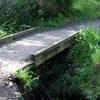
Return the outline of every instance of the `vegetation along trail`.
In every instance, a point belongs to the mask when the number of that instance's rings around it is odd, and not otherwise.
[[[99,18],[97,19],[74,24],[69,26],[64,27],[60,29],[50,30],[51,31],[40,32],[36,34],[32,34],[21,39],[15,40],[17,41],[12,41],[11,43],[5,44],[1,46],[0,47],[0,97],[8,98],[12,98],[12,95],[15,93],[16,96],[16,93],[12,91],[16,91],[16,89],[14,85],[13,84],[13,88],[9,88],[10,84],[12,87],[12,82],[8,83],[10,82],[7,81],[11,79],[7,78],[12,74],[16,72],[17,70],[22,68],[27,65],[32,63],[32,61],[25,60],[31,56],[33,52],[40,50],[48,46],[49,45],[51,45],[62,39],[66,37],[68,37],[68,38],[76,34],[80,29],[80,27],[88,26],[91,25],[97,28],[100,28],[100,20]]]

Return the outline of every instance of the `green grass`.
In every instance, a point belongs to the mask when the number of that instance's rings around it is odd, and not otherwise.
[[[82,18],[88,19],[86,18],[90,19],[98,17],[100,17],[100,0],[75,0],[75,2],[73,6],[74,8],[80,11],[80,16],[78,16],[78,19],[84,19]]]
[[[98,49],[97,47],[95,54],[93,56],[95,64],[96,62],[100,62],[100,46]]]
[[[35,72],[31,71],[30,70],[30,66],[27,67],[29,68],[22,69],[17,71],[17,74],[16,74],[18,78],[19,79],[21,84],[25,91],[31,91],[35,88],[38,87],[39,83],[38,84],[39,78],[39,77]]]
[[[7,32],[2,30],[1,28],[0,31],[0,38],[5,37],[7,34]]]

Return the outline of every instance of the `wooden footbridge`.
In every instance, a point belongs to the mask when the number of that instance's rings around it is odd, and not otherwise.
[[[91,25],[97,28],[100,28],[100,19],[97,19],[92,21],[87,21],[79,23],[78,23],[64,27],[59,29],[55,29],[42,31],[41,32],[36,29],[30,29],[16,34],[0,40],[0,100],[18,100],[17,96],[16,92],[17,93],[16,85],[12,86],[12,88],[8,88],[11,87],[11,84],[7,82],[9,81],[4,80],[8,78],[10,74],[12,74],[16,73],[17,70],[23,68],[28,65],[32,63],[36,66],[38,66],[43,63],[47,60],[59,53],[68,47],[73,43],[75,39],[75,35],[79,32],[81,26],[82,27]],[[10,84],[10,86],[8,85]]]
[[[83,23],[79,23],[64,27],[60,29],[46,30],[41,32],[37,32],[33,30],[35,29],[31,29],[18,33],[16,34],[18,35],[11,36],[5,39],[1,40],[1,45],[4,41],[5,42],[4,44],[0,46],[0,71],[2,71],[4,73],[15,73],[18,69],[22,68],[27,65],[31,63],[32,63],[36,66],[37,66],[43,63],[47,60],[54,56],[68,47],[74,42],[75,36],[79,30],[81,28],[79,27],[91,25],[95,27],[100,27],[100,20],[95,20],[93,21],[88,21]],[[18,37],[21,36],[21,38]],[[24,35],[27,34],[29,35]]]

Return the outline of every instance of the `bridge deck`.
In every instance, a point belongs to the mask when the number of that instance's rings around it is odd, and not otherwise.
[[[2,72],[6,73],[17,72],[15,71],[23,67],[33,62],[34,60],[34,64],[37,66],[44,62],[53,56],[65,49],[69,46],[71,45],[75,35],[79,30],[80,26],[85,26],[90,25],[90,23],[94,26],[99,27],[100,27],[100,20],[96,20],[91,22],[79,23],[74,25],[67,26],[63,28],[59,29],[51,30],[43,32],[41,32],[30,34],[30,35],[23,38],[4,45],[0,47],[0,73]],[[31,56],[33,57],[33,61],[29,59],[32,57]]]

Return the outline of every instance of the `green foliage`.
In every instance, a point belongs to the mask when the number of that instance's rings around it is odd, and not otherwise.
[[[100,62],[100,56],[99,54],[100,50],[98,45],[98,41],[97,37],[98,31],[94,30],[96,29],[90,28],[86,28],[88,29],[82,29],[79,36],[78,41],[77,39],[76,43],[71,50],[69,54],[68,59],[72,61],[71,62],[72,66],[74,66],[74,72],[72,76],[72,78],[73,82],[76,87],[78,86],[82,91],[82,93],[86,95],[86,97],[90,100],[96,100],[100,95],[100,90],[99,92],[100,87],[100,83],[99,78],[100,74],[94,71],[98,70],[99,65],[98,62]],[[73,85],[72,86],[73,88]]]
[[[31,72],[28,68],[26,69],[22,69],[17,71],[17,76],[19,79],[21,83],[25,90],[26,91],[31,91],[34,89],[32,88],[37,88],[39,85],[39,76],[35,73],[32,71]]]
[[[78,39],[77,39],[75,44],[73,48],[71,50],[68,56],[68,58],[70,62],[72,65],[73,66],[83,66],[81,67],[86,66],[92,64],[92,55],[95,51],[95,47],[97,43],[96,34],[94,29],[92,28],[88,28],[86,29],[81,29],[79,36],[78,34]]]
[[[33,27],[39,26],[46,27],[56,27],[62,25],[66,23],[72,22],[78,20],[78,21],[84,19],[89,19],[93,18],[98,17],[100,16],[100,0],[0,0],[0,26],[2,26],[4,31],[8,34],[1,35],[0,37],[7,35],[23,30]]]
[[[17,32],[21,30],[25,30],[25,29],[33,27],[39,24],[44,25],[40,23],[42,22],[43,24],[43,21],[47,23],[46,20],[49,20],[48,23],[49,26],[57,26],[58,22],[60,25],[61,21],[59,23],[58,18],[56,23],[56,17],[57,17],[59,13],[60,13],[63,17],[65,12],[68,13],[70,8],[72,4],[72,2],[73,0],[43,0],[0,0],[0,26],[2,26],[5,30],[3,31],[7,31],[8,36],[9,34]],[[59,20],[61,20],[61,19],[60,17]],[[54,20],[51,20],[52,19]]]
[[[81,29],[79,34],[77,37],[76,42],[71,48],[69,51],[68,56],[67,55],[63,55],[62,60],[63,58],[63,61],[59,62],[60,60],[54,64],[52,64],[52,66],[51,72],[49,68],[48,74],[49,72],[51,73],[47,76],[50,80],[50,75],[52,80],[52,74],[56,77],[54,81],[51,83],[50,81],[49,87],[49,91],[52,97],[53,95],[54,99],[61,100],[69,99],[69,97],[71,98],[76,95],[79,98],[75,100],[85,100],[83,99],[90,100],[96,100],[100,95],[100,59],[100,48],[98,45],[98,38],[97,34],[100,33],[100,32],[92,27],[90,27],[83,29],[83,28]],[[62,69],[58,70],[58,68],[59,67]],[[56,69],[53,67],[56,66]],[[60,72],[63,71],[62,73]]]
[[[41,0],[41,2],[37,2],[40,4],[40,8],[42,9],[40,9],[44,17],[45,18],[49,18],[58,14],[59,13],[63,13],[67,12],[70,8],[72,4],[72,2],[75,0],[69,0],[71,1],[67,0]]]
[[[2,7],[0,11],[0,12],[2,16],[0,16],[0,23],[5,23],[3,22],[10,23],[13,21],[17,24],[15,25],[29,24],[31,25],[35,23],[35,19],[37,24],[38,20],[42,18],[47,19],[55,16],[59,13],[61,13],[65,11],[70,7],[73,0],[68,1],[70,0],[15,0],[14,2],[11,0],[10,1],[4,0],[6,1],[1,1],[1,5]],[[8,3],[12,2],[14,3],[10,5],[8,5]]]
[[[65,24],[67,22],[68,24],[69,20],[67,19],[68,18],[64,16],[64,15],[60,13],[56,16],[58,17],[47,19],[49,20],[41,19],[41,20],[38,24],[38,26],[43,27],[59,27],[59,24],[60,26]]]
[[[0,38],[1,38],[7,35],[7,32],[5,31],[1,28],[0,31]]]
[[[17,71],[17,76],[20,80],[21,78],[21,83],[24,84],[25,84],[30,77],[28,74],[28,70],[24,69],[25,70],[20,69],[22,70]]]
[[[55,100],[69,100],[73,99],[78,100],[97,100],[98,97],[100,97],[100,45],[98,44],[100,37],[100,31],[93,28],[94,27],[89,27],[87,28],[83,28],[81,29],[79,34],[76,38],[76,42],[75,43],[68,51],[66,50],[60,54],[56,56],[42,65],[37,68],[33,69],[35,70],[35,73],[29,70],[30,69],[26,70],[26,69],[18,72],[18,76],[24,86],[25,89],[30,91],[36,87],[40,90],[41,87],[38,87],[38,85],[46,87],[46,89],[49,93],[48,94]],[[39,76],[37,74],[38,72]]]
[[[80,19],[88,19],[86,18],[90,19],[98,17],[100,17],[100,9],[99,11],[100,7],[100,0],[75,0],[75,2],[73,6],[74,8],[78,10],[78,12],[80,15],[77,17]],[[80,10],[80,13],[79,12]]]

